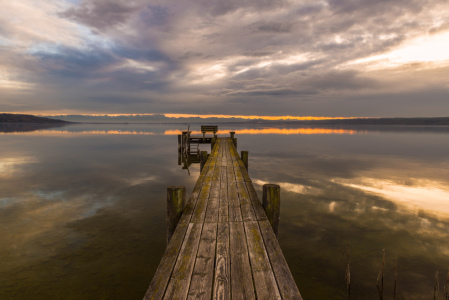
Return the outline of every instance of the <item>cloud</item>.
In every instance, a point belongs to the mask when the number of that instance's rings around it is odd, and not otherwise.
[[[71,7],[59,15],[61,16],[82,23],[100,30],[106,29],[109,27],[124,24],[132,14],[142,8],[143,4],[135,1],[122,1],[93,0],[89,1],[84,1],[77,6]]]
[[[270,0],[258,1],[196,1],[86,0],[79,2],[11,1],[4,6],[5,13],[0,18],[1,46],[0,89],[8,94],[0,103],[5,106],[19,98],[24,107],[50,104],[62,109],[76,108],[89,112],[113,113],[154,112],[180,112],[200,113],[197,103],[207,103],[206,112],[211,109],[226,110],[225,103],[236,103],[250,112],[254,97],[274,97],[286,105],[280,114],[287,114],[292,110],[312,111],[320,115],[330,113],[339,115],[343,112],[362,116],[371,114],[370,103],[366,103],[366,110],[345,106],[345,99],[331,111],[326,107],[329,96],[369,98],[373,95],[387,97],[391,107],[405,103],[400,94],[410,90],[447,89],[447,83],[441,82],[441,77],[447,78],[447,70],[440,65],[428,63],[425,68],[413,61],[393,64],[390,60],[380,64],[354,63],[404,48],[418,38],[430,34],[438,40],[447,32],[447,2],[442,0],[422,1],[364,1],[332,0],[319,2]],[[117,99],[105,108],[87,99]],[[20,95],[19,90],[32,90],[42,98]],[[415,85],[410,85],[410,71],[414,74]],[[383,115],[387,116],[391,110],[385,108]],[[428,76],[429,69],[433,70],[433,76]],[[440,111],[448,108],[443,104]],[[70,102],[76,98],[76,105]]]

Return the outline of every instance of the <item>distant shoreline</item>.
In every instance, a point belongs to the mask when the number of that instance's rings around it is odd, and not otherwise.
[[[125,120],[121,117],[116,117],[104,116],[100,117],[96,116],[84,116],[79,120],[77,115],[72,116],[73,120],[68,119],[64,120],[56,118],[61,116],[53,116],[49,118],[23,114],[12,114],[2,113],[0,116],[0,124],[4,123],[13,124],[11,123],[21,124],[25,123],[44,124],[111,124],[210,124],[218,124],[222,125],[229,124],[252,124],[286,126],[343,126],[374,125],[383,125],[394,126],[398,125],[405,126],[449,126],[449,117],[425,117],[403,118],[364,118],[342,119],[312,120],[268,120],[256,119],[252,120],[236,119],[231,120],[223,118],[176,118],[176,120],[166,117],[153,120],[149,116],[146,120],[139,117],[129,117]]]

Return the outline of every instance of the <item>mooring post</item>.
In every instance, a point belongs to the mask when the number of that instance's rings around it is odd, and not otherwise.
[[[275,184],[263,184],[263,194],[262,205],[264,209],[269,221],[276,236],[278,236],[278,228],[280,213],[280,186]]]
[[[248,155],[249,155],[248,151],[241,151],[241,159],[244,164],[247,171],[248,171]]]
[[[183,186],[169,186],[167,189],[167,245],[169,243],[183,212],[186,203],[185,198],[186,192],[186,188]]]
[[[214,147],[216,141],[216,137],[215,134],[213,138],[211,138],[211,152]]]
[[[208,156],[207,151],[201,151],[200,160],[200,172],[201,172],[208,158]]]
[[[235,133],[235,132],[230,132],[230,136],[233,141]]]
[[[186,154],[187,154],[187,144],[188,142],[187,131],[182,131],[182,152]]]

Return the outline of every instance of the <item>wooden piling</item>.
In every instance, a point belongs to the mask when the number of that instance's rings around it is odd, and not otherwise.
[[[167,189],[167,244],[169,243],[171,238],[182,215],[186,202],[186,188],[183,186],[169,186]]]
[[[178,151],[181,151],[182,139],[182,135],[178,135]]]
[[[214,135],[214,136],[211,140],[211,150],[212,150],[215,144],[217,136],[216,138],[216,135]]]
[[[274,232],[277,238],[278,234],[278,228],[280,212],[280,186],[275,184],[263,184],[263,194],[262,205],[265,212]]]
[[[248,172],[248,155],[249,155],[248,151],[241,151],[241,159],[244,164],[245,167]]]
[[[201,151],[200,160],[200,172],[201,172],[207,160],[208,156],[207,151]]]

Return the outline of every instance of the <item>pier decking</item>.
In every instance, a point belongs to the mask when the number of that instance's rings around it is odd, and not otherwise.
[[[238,154],[231,138],[218,138],[192,192],[179,222],[145,296],[145,299],[302,299],[283,255],[274,233],[244,165]]]

